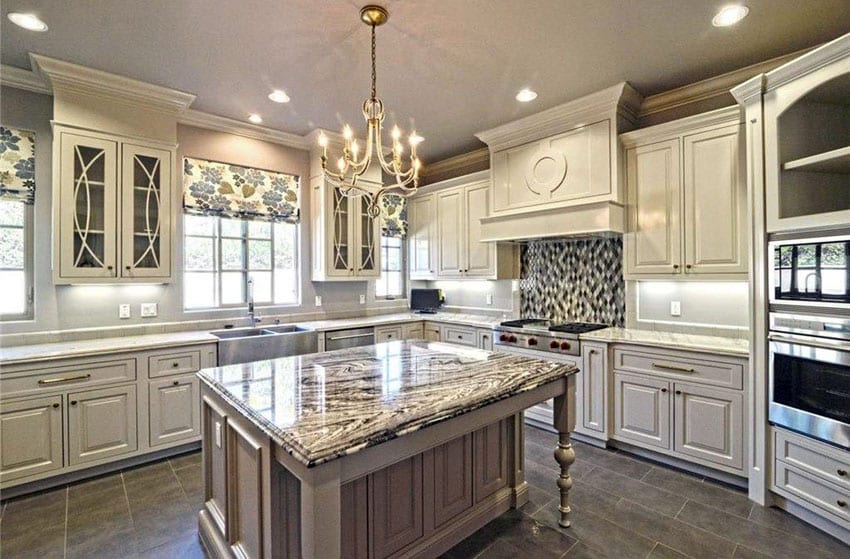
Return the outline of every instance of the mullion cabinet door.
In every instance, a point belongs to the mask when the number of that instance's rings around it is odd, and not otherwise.
[[[122,265],[121,276],[128,278],[157,278],[170,276],[171,210],[170,196],[171,192],[171,151],[130,144],[122,144]]]
[[[59,241],[55,249],[59,251],[59,275],[61,279],[107,278],[117,278],[117,171],[118,144],[114,141],[61,131],[59,135],[60,150],[59,173]]]

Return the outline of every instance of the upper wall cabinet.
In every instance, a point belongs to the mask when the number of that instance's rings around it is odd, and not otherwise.
[[[380,220],[368,216],[368,201],[363,196],[349,197],[344,196],[339,188],[333,186],[320,175],[312,179],[311,184],[312,195],[311,202],[313,242],[313,258],[312,281],[361,281],[380,277]]]
[[[617,139],[618,133],[632,129],[642,97],[625,82],[604,90],[481,133],[476,135],[489,146],[491,157],[492,183],[492,205],[488,215],[483,217],[481,239],[489,241],[518,240],[534,238],[582,235],[623,230],[623,194],[620,184],[621,151]]]
[[[743,177],[740,112],[736,106],[624,134],[621,139],[626,150],[627,228],[625,239],[625,269],[627,279],[688,277],[728,279],[747,276],[747,243],[746,184]]]
[[[54,277],[56,284],[79,283],[104,283],[150,281],[169,282],[171,274],[171,219],[172,173],[175,150],[173,146],[136,141],[118,136],[79,130],[57,124],[54,128],[54,184],[59,185],[54,190]]]
[[[409,269],[410,279],[505,279],[518,277],[518,260],[516,246],[504,243],[486,242],[481,241],[481,220],[491,212],[491,191],[488,171],[484,171],[435,184],[428,187],[432,192],[416,196],[409,201],[409,232],[408,237]]]

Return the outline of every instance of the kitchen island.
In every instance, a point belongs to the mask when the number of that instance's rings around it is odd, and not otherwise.
[[[528,487],[524,479],[523,409],[555,397],[555,425],[560,437],[554,454],[562,472],[556,481],[561,493],[561,526],[569,526],[569,467],[575,457],[568,435],[574,426],[575,367],[544,360],[432,342],[412,340],[201,370],[205,504],[199,515],[199,532],[209,552],[216,557],[282,557],[331,558],[436,557],[506,511],[526,503]]]

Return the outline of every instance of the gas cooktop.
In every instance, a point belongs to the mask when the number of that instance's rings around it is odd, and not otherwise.
[[[518,328],[540,330],[547,330],[553,332],[572,334],[580,334],[606,328],[609,326],[602,324],[581,322],[555,323],[549,319],[529,318],[502,322],[499,326],[510,328]]]
[[[494,328],[494,343],[502,349],[514,347],[547,352],[571,355],[580,355],[580,348],[579,335],[591,331],[607,328],[609,325],[601,324],[580,322],[566,323],[556,323],[549,319],[528,318],[506,321]]]

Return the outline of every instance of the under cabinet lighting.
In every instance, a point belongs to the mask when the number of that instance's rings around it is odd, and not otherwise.
[[[9,20],[20,27],[31,31],[40,32],[44,32],[48,30],[48,26],[37,16],[31,13],[11,12],[7,15]]]
[[[248,120],[252,123],[257,124],[261,124],[263,121],[260,115],[256,114],[251,114],[248,116]]]
[[[523,88],[517,93],[515,97],[517,101],[522,102],[528,102],[532,101],[537,98],[538,94],[534,91],[528,88]]]
[[[271,101],[278,103],[288,103],[290,100],[290,98],[285,91],[281,90],[274,90],[268,96]]]
[[[741,5],[731,5],[723,8],[716,14],[712,20],[712,24],[716,27],[724,27],[734,25],[746,17],[749,11],[748,7]]]

